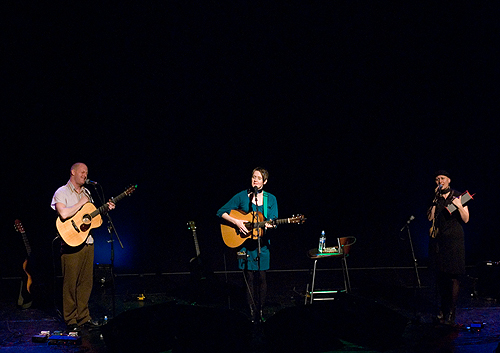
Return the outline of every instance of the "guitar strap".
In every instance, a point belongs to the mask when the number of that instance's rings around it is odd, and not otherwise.
[[[264,217],[267,221],[267,211],[268,197],[268,193],[265,191],[263,191],[263,211]]]
[[[265,191],[263,191],[263,212],[265,220],[267,220],[267,213],[268,197],[268,193]],[[268,240],[268,245],[270,245],[270,240]],[[268,229],[264,228],[264,232],[265,231]]]

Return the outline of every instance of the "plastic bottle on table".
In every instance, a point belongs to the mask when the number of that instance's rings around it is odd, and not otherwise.
[[[321,235],[319,241],[318,249],[318,253],[321,253],[325,251],[326,245],[326,239],[325,232],[324,229],[321,233]]]

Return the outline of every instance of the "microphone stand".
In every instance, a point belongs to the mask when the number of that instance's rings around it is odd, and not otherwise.
[[[415,256],[409,225],[410,223],[415,218],[412,214],[404,226],[400,231],[401,233],[405,228],[407,229],[408,237],[410,245],[415,271],[417,283],[417,287],[414,287],[414,319],[416,322],[420,322],[420,318],[418,314],[418,309],[420,301],[420,293],[417,289],[421,289],[421,283],[418,271],[418,267],[417,260]]]
[[[258,212],[258,191],[257,187],[253,187],[253,195],[251,199],[250,206],[250,210],[254,211],[253,210],[253,203],[255,202],[256,207],[256,211],[252,213],[252,222],[253,226],[251,231],[253,237],[253,233],[256,229],[257,233],[257,241],[258,251],[256,260],[257,262],[258,271],[260,272],[261,243],[261,240],[259,234],[259,229],[258,225],[259,221]],[[257,306],[256,299],[254,294],[256,294],[256,285],[257,281],[260,281],[260,278],[256,278],[255,273],[253,273],[249,276],[251,276],[251,286],[250,286],[246,277],[244,276],[246,283],[249,296],[252,303],[251,310],[260,310]],[[248,255],[247,253],[246,267],[249,272],[248,265]],[[254,315],[260,313],[255,311],[252,316],[252,320],[254,319]]]
[[[114,244],[113,233],[115,234],[118,241],[122,249],[124,248],[119,236],[117,232],[111,217],[109,213],[108,207],[106,207],[106,216],[108,220],[107,228],[109,235],[109,240],[107,241],[110,245],[110,267],[112,286],[111,285],[112,291],[112,318],[116,317],[116,305],[115,290],[114,267],[114,256],[115,258],[114,249]],[[106,204],[103,190],[101,184],[97,184],[101,187],[101,194],[96,191],[100,199],[101,203]],[[111,202],[115,203],[113,198],[111,198]]]
[[[261,289],[263,284],[262,282],[261,265],[261,256],[262,238],[260,235],[260,230],[258,227],[257,236],[258,251],[257,262],[258,270],[256,278],[254,278],[254,282],[258,284],[257,288],[257,297],[259,302],[258,308],[256,304],[257,315],[259,323],[262,322],[262,312],[263,308],[261,307],[262,303],[262,299],[261,297],[262,293]],[[256,215],[256,220],[257,226],[259,221],[258,212],[259,208],[258,201],[258,193],[257,188],[255,193]],[[263,198],[263,203],[262,207],[263,211],[262,213],[264,216],[264,195]],[[265,231],[266,233],[265,223],[262,231],[264,236]],[[263,193],[263,189],[261,192]]]
[[[416,259],[413,245],[409,226],[410,222],[416,218],[412,215],[408,220],[403,228],[401,228],[400,232],[402,232],[405,228],[407,229],[410,246],[413,260],[414,268],[415,270],[418,287],[419,288],[421,288],[421,283],[418,271],[418,266],[417,259]]]
[[[260,271],[260,267],[261,247],[261,243],[260,230],[258,226],[259,221],[258,212],[258,192],[256,188],[255,189],[254,193],[255,199],[256,211],[254,214],[254,229],[257,229],[257,236],[258,252],[257,261],[258,267],[258,271]]]
[[[118,241],[122,249],[124,248],[110,215],[106,213],[108,220],[108,224],[107,229],[110,236],[108,242],[110,245],[110,267],[112,282],[112,310],[113,318],[116,317],[116,309],[115,290],[114,267],[114,244],[113,233],[115,234]]]

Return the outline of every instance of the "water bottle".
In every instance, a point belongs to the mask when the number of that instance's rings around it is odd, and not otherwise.
[[[321,233],[321,235],[319,241],[318,249],[318,253],[322,253],[324,251],[326,247],[325,242],[326,244],[326,239],[325,232],[324,229]]]

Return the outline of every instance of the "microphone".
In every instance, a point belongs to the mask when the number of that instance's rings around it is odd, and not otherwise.
[[[254,194],[258,194],[258,187],[256,186],[254,186],[253,189]]]
[[[85,184],[97,185],[98,183],[89,179],[86,179],[85,182]]]
[[[407,219],[406,225],[402,228],[401,228],[400,232],[404,230],[410,223],[411,221],[415,219],[415,218],[412,214],[408,220]]]

